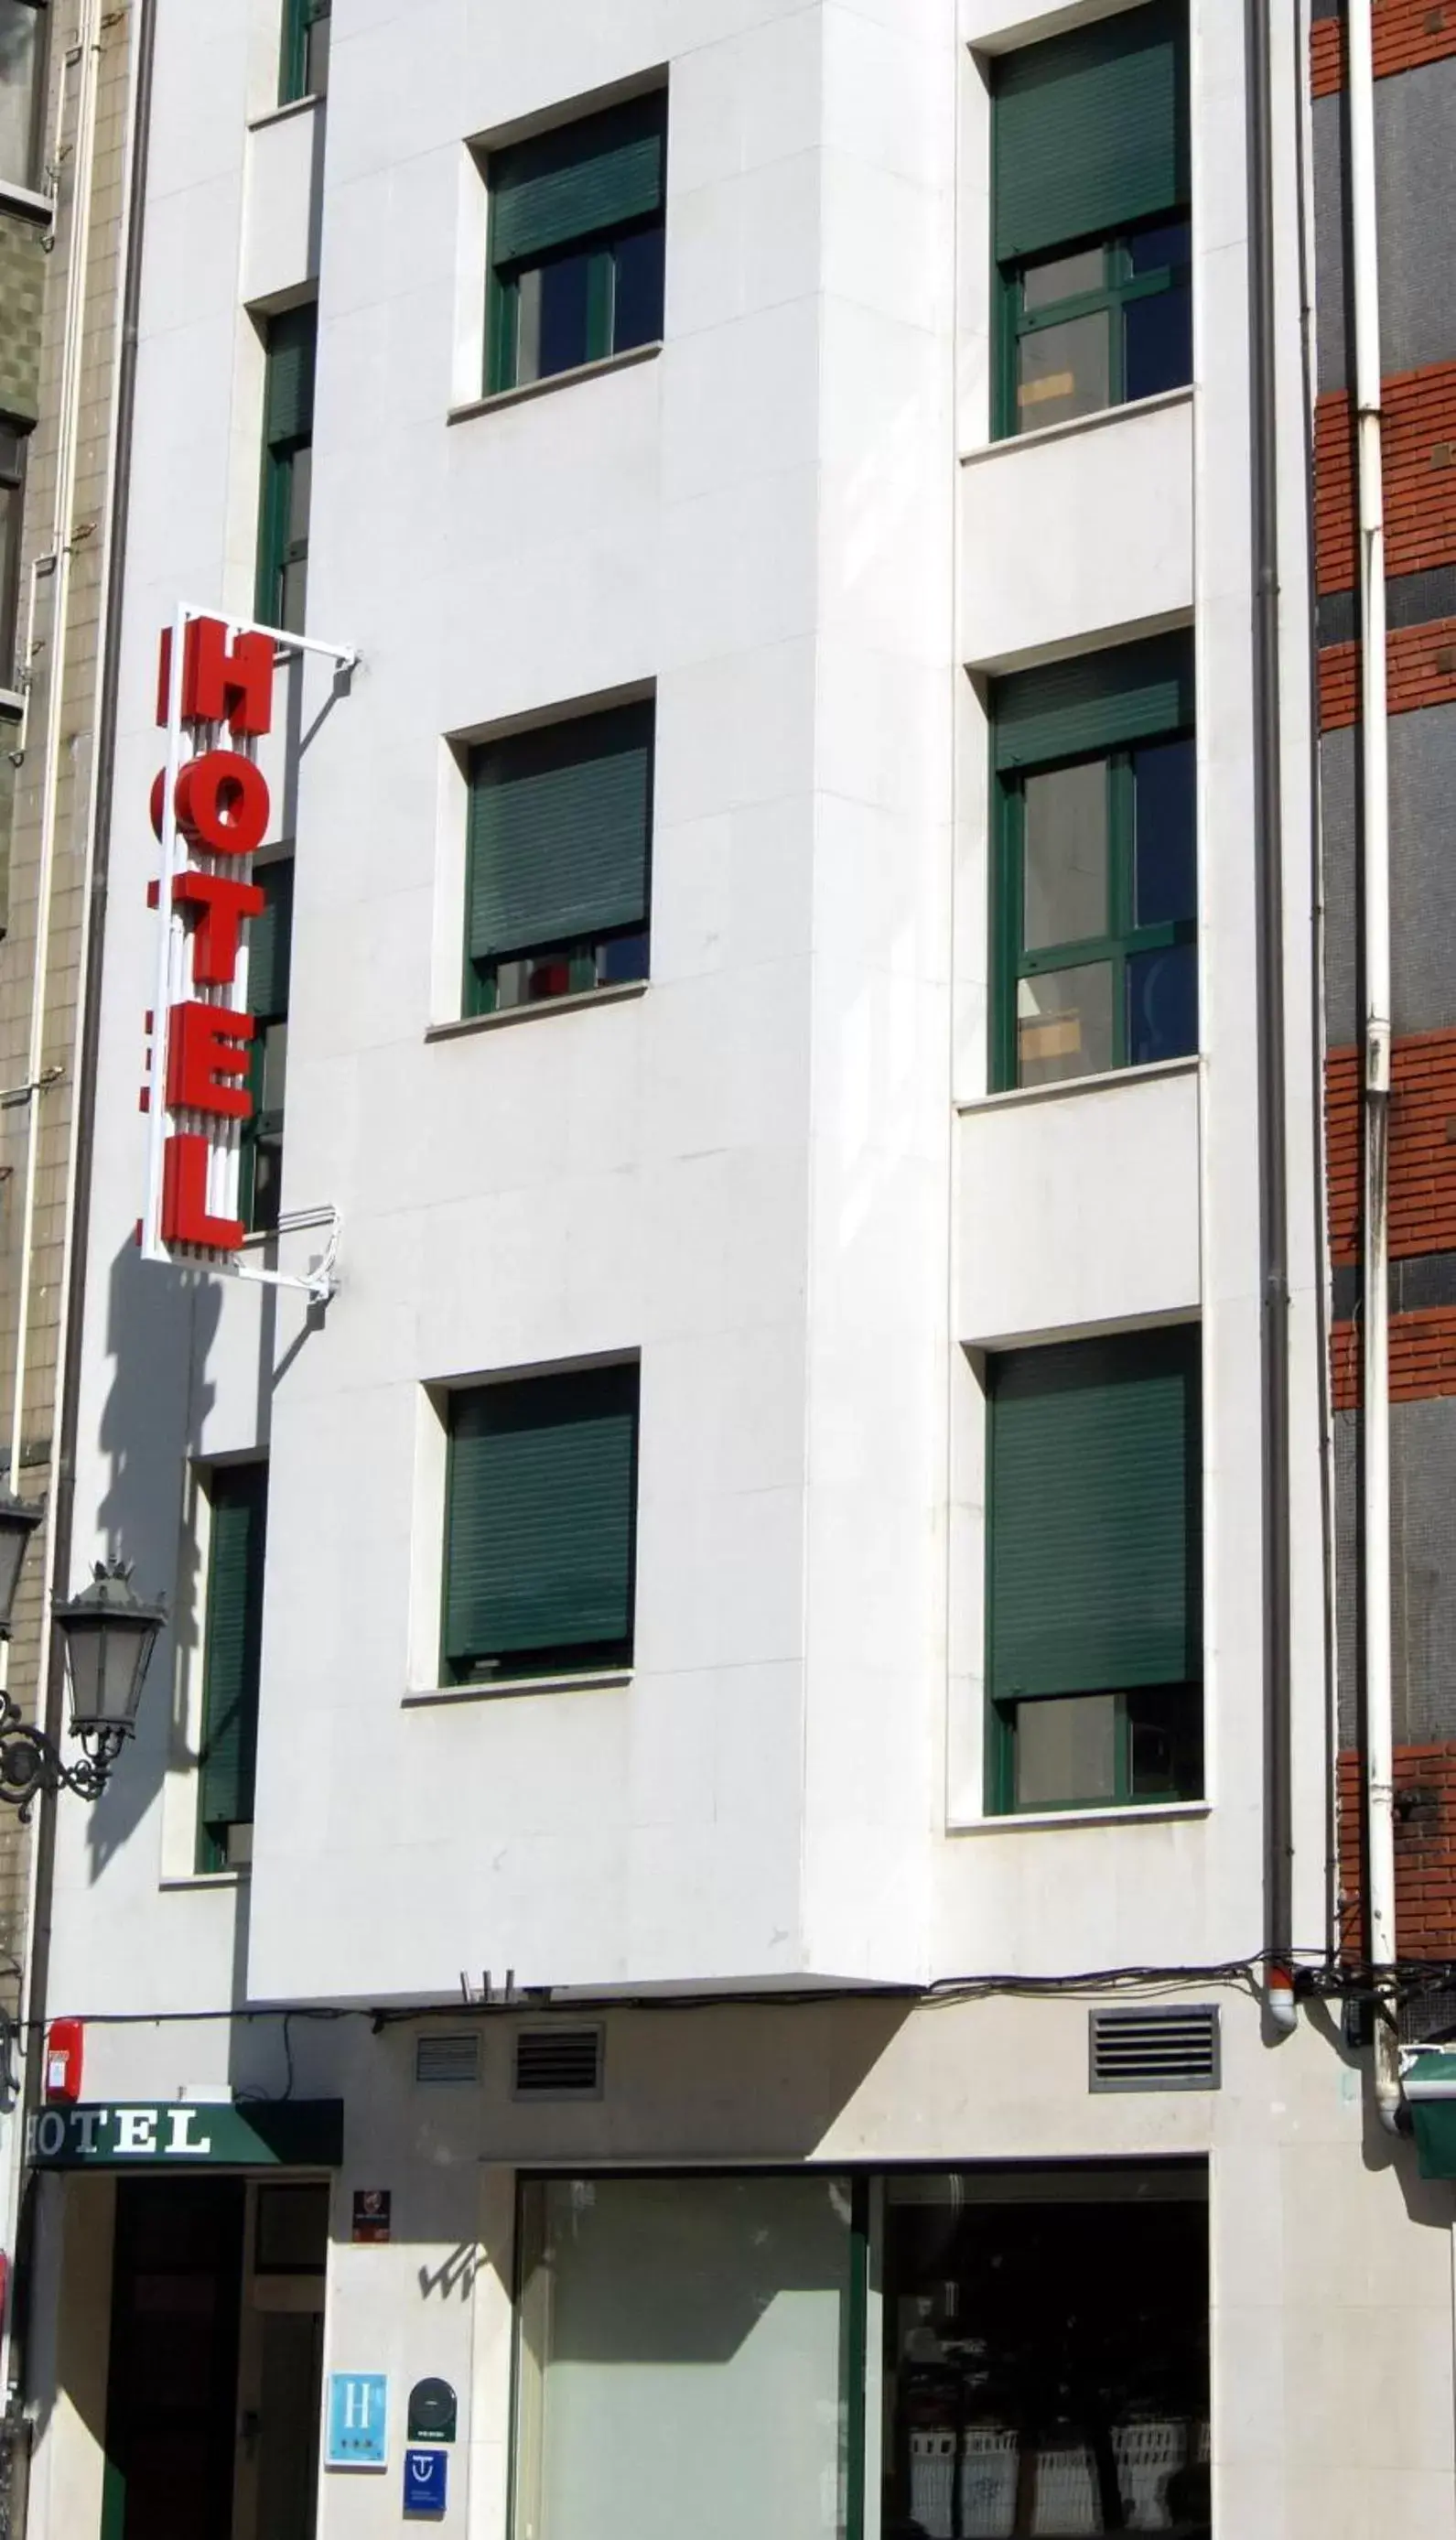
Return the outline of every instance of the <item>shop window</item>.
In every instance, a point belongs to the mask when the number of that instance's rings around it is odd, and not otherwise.
[[[995,241],[999,310],[997,432],[1014,435],[1184,385],[1193,377],[1187,29],[1185,0],[1156,1],[999,57],[994,71]]]
[[[306,610],[312,477],[312,455],[317,309],[311,303],[267,321],[265,341],[264,457],[260,511],[256,608],[264,625],[296,633],[304,630]]]
[[[993,886],[994,968],[992,1079],[995,1089],[1041,1085],[1189,1055],[1198,1048],[1196,757],[1192,638],[1179,635],[1105,651],[1004,678],[993,685],[995,863]]]
[[[1160,2169],[1092,2165],[1063,2170],[922,2172],[888,2177],[884,2191],[883,2302],[885,2418],[881,2540],[1142,2531],[1205,2540],[1211,2535],[1208,2211],[1205,2171],[1171,2163]]]
[[[660,91],[491,153],[486,171],[490,193],[487,391],[500,392],[659,341],[663,327],[666,92]]]
[[[464,996],[466,1013],[488,1013],[581,993],[647,976],[655,711],[650,700],[532,729],[477,747],[469,755],[467,933]]]
[[[326,94],[332,0],[284,0],[283,38],[279,103],[285,105]]]
[[[213,1467],[207,1488],[211,1515],[203,1656],[202,1724],[198,1773],[198,1870],[211,1871],[241,1866],[250,1859],[260,1663],[268,1465],[258,1461]]]
[[[1113,1338],[1006,1352],[988,1358],[988,1667],[991,1702],[989,1806],[1002,1811],[1128,1805],[1198,1799],[1203,1790],[1201,1378],[1198,1326],[1186,1325]]]
[[[636,1365],[613,1366],[479,1385],[450,1394],[443,1655],[446,1681],[488,1684],[492,1678],[614,1667],[631,1662],[633,1640],[639,1374]]]
[[[520,2194],[515,2540],[581,2540],[581,2534],[675,2540],[688,2530],[718,2540],[847,2540],[863,2420],[863,2344],[854,2388],[857,2262],[856,2200],[848,2179],[807,2171],[797,2175],[558,2178],[525,2181]]]
[[[19,688],[22,667],[17,658],[18,610],[23,527],[26,454],[31,425],[0,416],[0,689],[15,691]]]
[[[0,180],[32,190],[37,189],[42,172],[46,0],[0,0]]]
[[[281,858],[254,868],[253,881],[264,892],[264,912],[248,922],[246,1003],[255,1023],[249,1076],[252,1114],[242,1126],[240,1149],[240,1212],[249,1232],[274,1232],[279,1222],[290,980],[294,866],[292,858]]]

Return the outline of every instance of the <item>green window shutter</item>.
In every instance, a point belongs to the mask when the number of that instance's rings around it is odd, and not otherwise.
[[[618,228],[661,209],[664,189],[666,97],[661,91],[493,153],[488,166],[492,201],[490,261],[497,266],[513,263],[606,229]]]
[[[289,1009],[294,865],[292,857],[255,869],[254,880],[265,895],[265,906],[261,915],[248,922],[247,1005],[251,1015],[277,1021],[286,1017]]]
[[[207,1599],[199,1812],[203,1826],[248,1823],[252,1818],[260,1654],[267,1483],[265,1463],[218,1468],[212,1482],[212,1518]]]
[[[1112,233],[1189,201],[1189,89],[1186,11],[1181,0],[1156,2],[1001,56],[995,68],[995,253],[1005,264],[1077,240]]]
[[[647,915],[654,714],[650,701],[537,729],[477,749],[471,756],[469,823],[469,952],[478,961],[641,922]]]
[[[992,692],[996,767],[1003,771],[1121,746],[1192,727],[1195,717],[1193,639],[1190,633],[1180,633],[1090,654],[997,679]]]
[[[271,446],[311,438],[312,427],[316,335],[316,305],[309,304],[272,319],[267,326],[264,440]]]
[[[447,1538],[446,1658],[463,1670],[474,1658],[631,1640],[639,1372],[634,1365],[505,1382],[457,1394],[451,1400]]]
[[[1198,1328],[1183,1326],[1120,1338],[1010,1352],[990,1361],[990,1675],[996,1699],[1113,1690],[1202,1678],[1201,1392]]]

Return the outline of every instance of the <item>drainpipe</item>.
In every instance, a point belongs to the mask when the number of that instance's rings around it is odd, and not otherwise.
[[[1384,513],[1381,439],[1381,385],[1371,0],[1349,0],[1347,39],[1361,623],[1362,907],[1364,972],[1362,1369],[1366,1860],[1370,1960],[1377,1970],[1393,1965],[1398,1948],[1395,1911],[1390,1446],[1388,1352],[1388,1154],[1391,1054],[1390,861]],[[1394,2021],[1381,2015],[1375,2022],[1374,2090],[1381,2123],[1396,2132],[1403,2104]]]
[[[1286,2033],[1296,2022],[1292,1976],[1292,1863],[1288,1346],[1288,1263],[1280,679],[1280,609],[1277,456],[1277,350],[1274,246],[1271,17],[1269,0],[1246,0],[1252,528],[1258,1125],[1261,1331],[1261,1483],[1264,1561],[1265,1918],[1266,2006],[1273,2028]]]

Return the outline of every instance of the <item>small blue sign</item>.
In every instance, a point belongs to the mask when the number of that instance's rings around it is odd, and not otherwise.
[[[406,2516],[436,2515],[445,2513],[447,2503],[449,2455],[445,2451],[410,2447],[404,2453],[403,2511]]]
[[[332,2372],[329,2376],[325,2467],[383,2470],[387,2462],[387,2382],[384,2374]]]

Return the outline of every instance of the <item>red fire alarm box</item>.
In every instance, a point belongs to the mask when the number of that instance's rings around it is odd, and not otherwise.
[[[61,2018],[52,2022],[48,2029],[45,2054],[44,2097],[48,2103],[75,2104],[82,2096],[84,2038],[84,2022],[78,2018]]]

